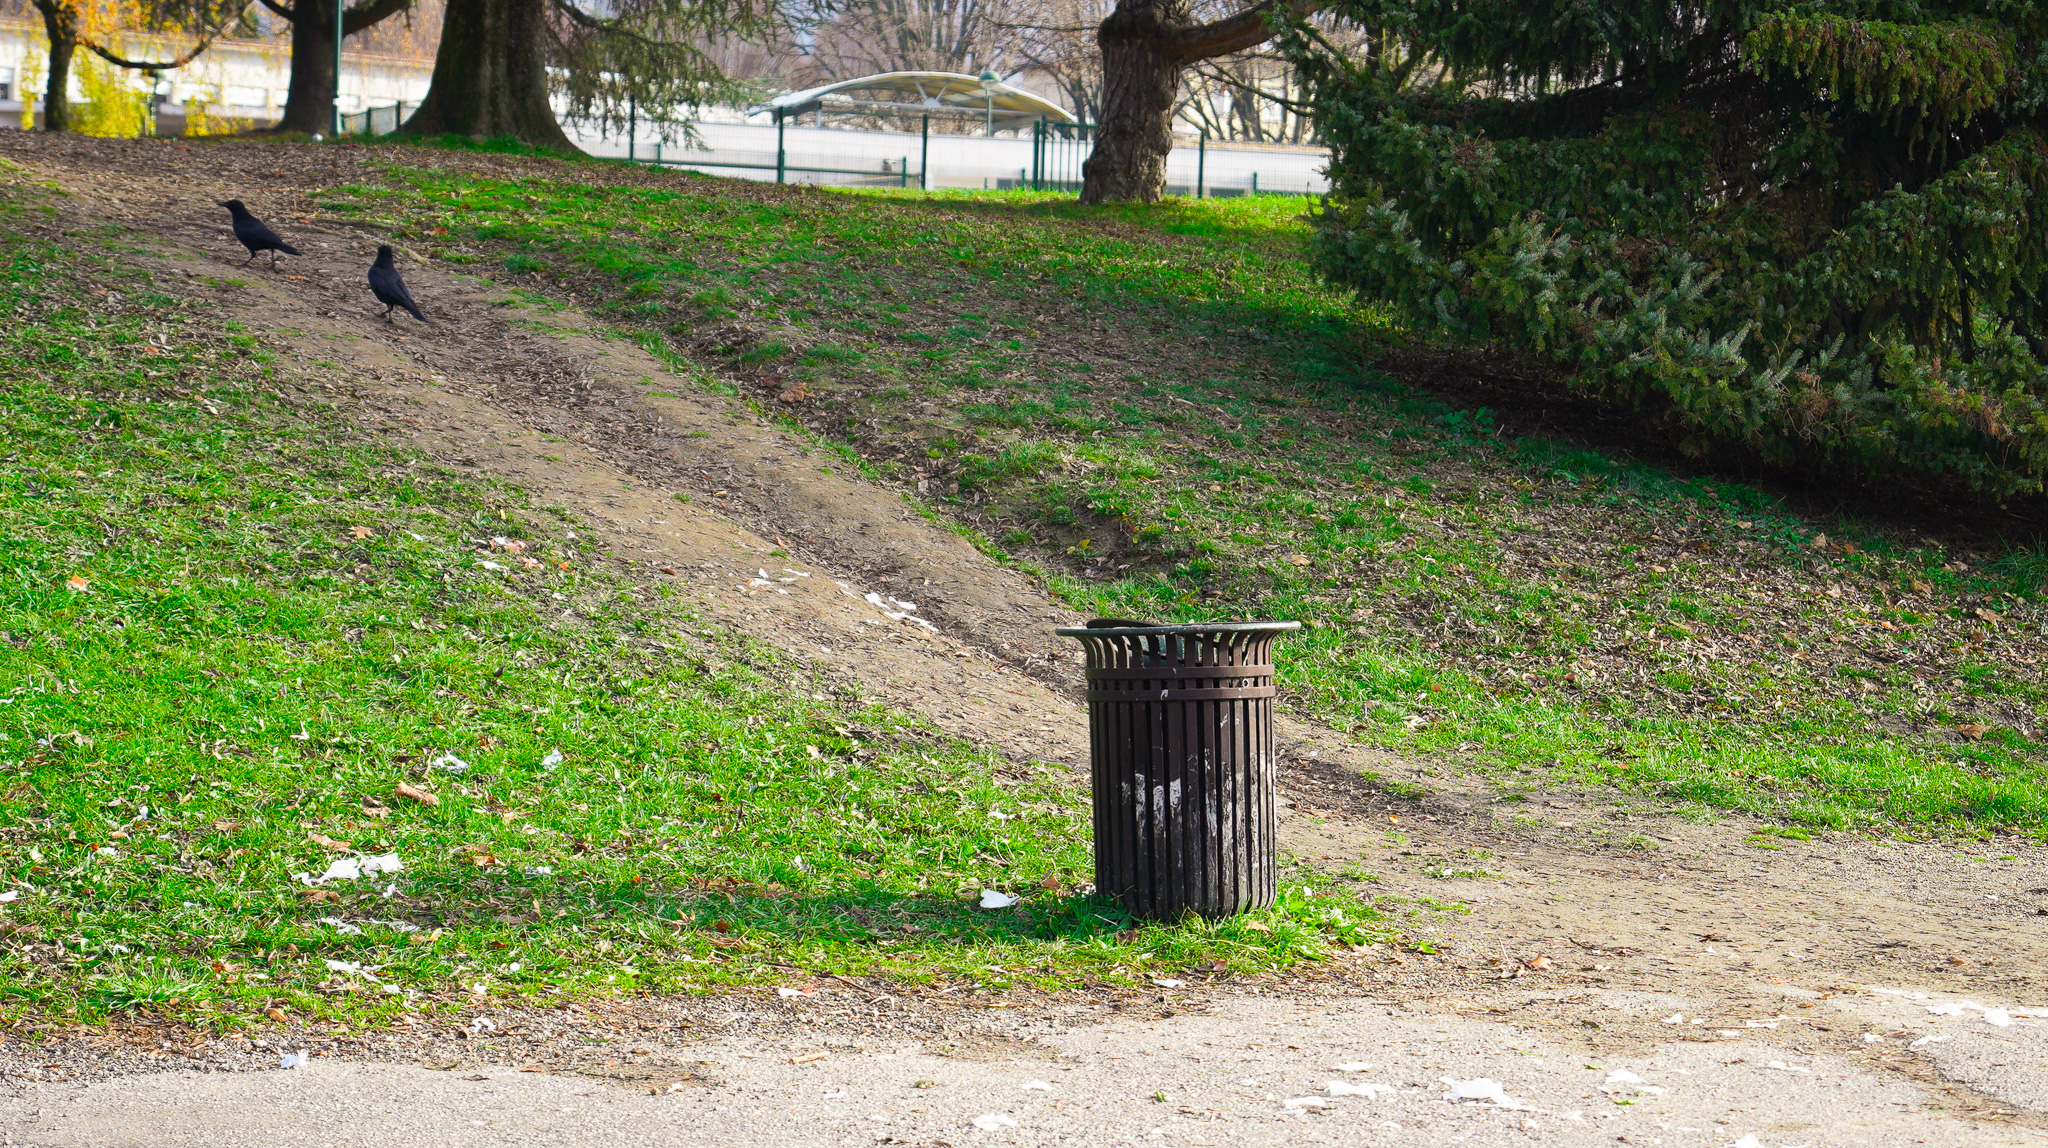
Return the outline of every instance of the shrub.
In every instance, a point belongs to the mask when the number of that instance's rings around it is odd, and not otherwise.
[[[1739,452],[1784,466],[1993,495],[2041,492],[2048,475],[2048,416],[2041,365],[2048,357],[2043,271],[2048,269],[2047,55],[2039,6],[1964,0],[1938,7],[1845,0],[1816,6],[1745,0],[1720,5],[1406,0],[1337,0],[1339,14],[1394,33],[1370,60],[1341,59],[1298,30],[1289,43],[1309,75],[1323,132],[1333,148],[1333,192],[1317,216],[1316,261],[1322,275],[1399,310],[1409,324],[1467,342],[1497,341],[1568,367],[1578,383],[1650,412],[1693,454]]]

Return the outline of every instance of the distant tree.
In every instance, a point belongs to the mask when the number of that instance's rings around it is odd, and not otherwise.
[[[402,131],[423,135],[455,134],[477,138],[512,138],[538,147],[573,150],[556,117],[550,96],[562,95],[569,115],[613,127],[622,126],[630,114],[679,116],[736,91],[736,83],[721,66],[732,40],[771,38],[790,21],[784,0],[610,0],[601,6],[572,0],[449,0],[429,94]]]
[[[1326,276],[1398,311],[1411,325],[1474,341],[1496,341],[1558,362],[1585,384],[1664,419],[1679,445],[1701,454],[1724,452],[1894,484],[1905,481],[2005,495],[2048,491],[2048,5],[1987,0],[1902,4],[1887,0],[1688,0],[1662,5],[1625,0],[1331,0],[1334,12],[1395,32],[1413,60],[1432,60],[1442,82],[1402,90],[1386,61],[1327,51],[1298,31],[1287,42],[1311,76],[1322,135],[1332,144],[1334,193],[1319,222],[1315,257]]]
[[[248,0],[28,0],[40,16],[48,44],[45,71],[43,130],[57,132],[72,131],[73,119],[68,95],[77,50],[85,48],[117,67],[152,72],[178,69],[199,56],[248,9]],[[162,60],[128,56],[128,36],[140,32],[153,32],[169,37],[192,37],[191,47]]]

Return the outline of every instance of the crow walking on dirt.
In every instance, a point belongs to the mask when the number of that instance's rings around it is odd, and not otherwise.
[[[296,256],[302,252],[288,244],[265,224],[251,214],[240,200],[217,201],[219,206],[225,207],[231,213],[233,234],[250,252],[249,259],[245,261],[245,268],[259,253],[271,251],[273,268],[277,267],[277,252],[282,252]]]
[[[394,264],[394,249],[388,245],[379,245],[376,259],[368,273],[368,279],[373,293],[378,300],[386,304],[384,316],[391,323],[391,310],[402,307],[418,321],[426,322]]]

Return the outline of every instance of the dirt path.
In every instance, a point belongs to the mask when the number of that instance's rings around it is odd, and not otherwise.
[[[0,155],[69,190],[80,222],[117,221],[153,237],[153,268],[228,311],[277,350],[305,395],[341,404],[370,430],[456,467],[523,486],[538,505],[564,507],[640,577],[692,596],[709,616],[1018,759],[1086,769],[1074,658],[1049,632],[1076,617],[893,492],[854,475],[837,456],[720,395],[701,365],[676,370],[642,348],[608,336],[578,312],[430,265],[405,268],[432,326],[384,324],[361,281],[378,235],[318,218],[288,187],[376,180],[371,150],[56,140],[0,132]],[[1729,1088],[1819,1107],[1817,1070],[1755,1076],[1754,1064],[1811,1056],[1872,1104],[1900,1104],[1928,1143],[2031,1143],[2048,1110],[2048,1065],[2036,1017],[1993,1026],[1978,1012],[1937,1019],[1956,1031],[1926,1044],[1927,1004],[1855,987],[1873,984],[1990,1006],[2048,1006],[2048,873],[2040,848],[1997,841],[1974,849],[1838,837],[1763,850],[1743,840],[1753,826],[1632,812],[1609,792],[1508,800],[1452,763],[1400,762],[1293,721],[1283,727],[1284,848],[1338,880],[1361,880],[1405,905],[1411,934],[1434,943],[1436,955],[1375,949],[1345,969],[1356,988],[1299,1005],[1387,1041],[1406,1024],[1448,1026],[1472,1057],[1460,1072],[1522,1064],[1510,1048],[1538,1040],[1565,1059],[1639,1057],[1672,1070],[1719,1057]],[[307,251],[283,272],[239,268],[214,199],[242,197]],[[1292,1004],[1222,993],[1205,1040],[1229,1047]],[[1171,1015],[1135,1036],[1081,1013],[1063,1029],[1076,1041],[1176,1042],[1195,1030]],[[733,1062],[731,1094],[792,1088],[821,1074]],[[1129,1113],[1130,1089],[1090,1094],[1118,1135],[1146,1135],[1157,1121]],[[849,1116],[850,1123],[791,1128],[787,1143],[897,1133]],[[1185,1078],[1103,1063],[1111,1079],[1177,1096]],[[1394,797],[1357,777],[1368,769],[1430,790],[1422,801]],[[1329,1043],[1274,1055],[1297,1075],[1340,1051]],[[390,1078],[388,1087],[446,1100],[447,1077]],[[1813,1131],[1811,1143],[1859,1143],[1842,1126]],[[1385,1098],[1340,1104],[1346,1113],[1409,1102]],[[1213,1108],[1228,1082],[1197,1073]],[[354,1088],[348,1073],[399,1070],[334,1068],[334,1088]],[[555,1084],[507,1080],[505,1089],[545,1092]],[[619,1128],[652,1115],[618,1106]],[[112,1094],[103,1111],[145,1111]],[[1243,1127],[1216,1142],[1263,1142]],[[1337,1117],[1279,1116],[1276,1128]],[[151,1103],[182,1103],[175,1088]]]

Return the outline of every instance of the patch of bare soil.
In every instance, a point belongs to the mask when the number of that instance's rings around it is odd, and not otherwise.
[[[1050,632],[1075,615],[890,492],[849,472],[837,457],[566,310],[530,306],[493,284],[418,265],[405,269],[432,322],[426,326],[382,322],[362,280],[377,234],[308,224],[286,187],[309,180],[346,181],[374,152],[61,140],[0,133],[0,153],[74,196],[68,227],[119,222],[151,237],[148,265],[168,287],[208,299],[274,348],[306,400],[339,403],[372,433],[416,448],[452,467],[514,483],[585,522],[636,577],[695,597],[707,615],[930,718],[946,730],[1021,758],[1086,769],[1073,657]],[[1341,994],[1512,1021],[1597,1050],[1776,1023],[1805,1044],[1927,1078],[1925,1057],[1867,1049],[1861,1028],[1835,1011],[1796,1008],[1872,983],[1972,995],[1986,1003],[2048,1006],[2048,872],[2041,848],[2010,842],[1984,849],[1843,837],[1746,843],[1751,827],[1735,820],[1701,824],[1619,806],[1610,793],[1553,793],[1506,800],[1480,780],[1366,751],[1327,731],[1292,723],[1283,728],[1284,849],[1300,861],[1390,900],[1415,945],[1361,949],[1312,974],[1240,986],[1261,994]],[[1044,1006],[1024,992],[993,998],[847,983],[835,986],[845,1025],[926,1025],[943,1044],[955,1009]],[[285,270],[242,269],[214,199],[244,197],[307,250]],[[484,1042],[440,1028],[424,1036],[299,1034],[360,1055],[444,1056],[521,1036],[502,1028]],[[1115,1004],[1167,1012],[1203,1007],[1209,975],[1191,971],[1186,991],[1116,998]],[[662,1024],[696,1024],[723,1004],[619,1004],[603,1023],[682,1010]],[[1685,1002],[1683,1024],[1609,1014],[1611,1001],[1646,996]],[[1422,788],[1422,798],[1397,796],[1359,777],[1367,769]],[[570,1042],[560,1063],[588,1066],[592,1055]],[[128,1045],[119,1028],[86,1039]],[[531,1042],[507,1057],[539,1056]]]

